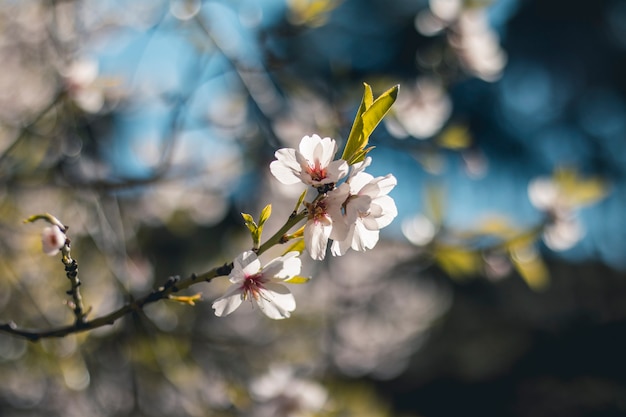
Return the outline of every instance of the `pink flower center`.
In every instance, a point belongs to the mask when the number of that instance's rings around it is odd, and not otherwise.
[[[317,161],[312,165],[314,166],[309,165],[306,169],[307,173],[311,176],[312,180],[316,181],[320,181],[326,178],[327,176],[327,172],[325,168],[322,168],[319,161]]]
[[[241,286],[242,292],[242,296],[244,300],[253,298],[256,300],[258,300],[260,296],[260,290],[265,288],[263,285],[265,281],[261,272],[253,275],[246,276]]]

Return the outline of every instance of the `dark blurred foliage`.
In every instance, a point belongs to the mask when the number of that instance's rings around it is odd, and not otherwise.
[[[299,306],[291,319],[274,323],[249,308],[222,319],[215,317],[210,304],[227,287],[226,278],[197,286],[204,300],[193,307],[164,301],[94,332],[32,343],[0,333],[0,416],[450,416],[470,413],[488,416],[609,416],[626,414],[626,371],[622,357],[626,341],[625,215],[626,199],[626,7],[622,1],[448,0],[139,1],[26,1],[0,3],[0,52],[4,65],[0,80],[0,318],[26,328],[46,328],[70,323],[73,315],[64,303],[68,286],[59,261],[41,254],[38,226],[19,223],[33,213],[51,212],[67,224],[92,318],[106,313],[164,283],[169,276],[197,273],[229,261],[250,245],[239,212],[255,213],[270,202],[274,210],[267,229],[279,227],[293,207],[300,190],[279,188],[267,170],[276,148],[295,146],[303,135],[313,133],[345,140],[366,81],[378,92],[400,83],[400,95],[391,113],[372,136],[374,174],[394,173],[399,182],[392,194],[400,213],[373,251],[304,264],[313,281],[293,290]]]

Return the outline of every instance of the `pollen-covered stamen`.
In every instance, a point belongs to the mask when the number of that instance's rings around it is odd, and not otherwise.
[[[315,222],[319,222],[328,223],[329,221],[326,202],[323,199],[314,203],[304,203],[307,207],[308,213],[308,219]]]
[[[305,168],[306,172],[311,176],[312,180],[317,181],[321,181],[327,177],[327,172],[326,168],[322,167],[319,161],[315,161],[313,165],[312,166],[310,165]]]
[[[264,289],[264,285],[263,285],[266,281],[261,273],[257,273],[246,277],[241,285],[242,295],[243,300],[251,299],[258,300],[262,296],[260,290]]]

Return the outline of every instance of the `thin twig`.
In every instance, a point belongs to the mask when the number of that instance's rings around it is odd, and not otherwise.
[[[205,281],[209,282],[214,278],[218,276],[228,275],[233,268],[233,264],[225,264],[222,266],[214,268],[202,274],[198,275],[193,274],[188,278],[181,280],[175,278],[171,278],[162,286],[143,297],[128,303],[116,310],[106,315],[90,320],[86,320],[82,321],[76,320],[74,324],[47,330],[31,330],[19,328],[14,322],[0,324],[0,331],[16,336],[22,337],[32,341],[37,341],[44,338],[59,338],[64,337],[70,334],[82,332],[113,324],[120,318],[131,312],[141,310],[144,306],[166,298],[171,294],[187,288],[199,282]]]

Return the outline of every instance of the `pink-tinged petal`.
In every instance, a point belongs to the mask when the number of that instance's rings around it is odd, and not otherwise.
[[[287,287],[276,283],[267,283],[264,289],[260,290],[259,298],[256,300],[257,304],[266,316],[273,319],[282,319],[290,317],[290,312],[295,310],[296,306],[295,299]]]
[[[364,251],[368,249],[371,249],[375,246],[379,239],[379,230],[368,230],[361,222],[357,222],[355,226],[353,237],[351,245],[352,249],[359,251]]]
[[[304,239],[305,245],[313,259],[318,260],[324,259],[329,237],[332,230],[332,224],[329,220],[323,223],[323,222],[315,220],[309,220],[306,224],[304,230]]]
[[[300,174],[302,169],[297,159],[297,154],[295,150],[290,148],[283,148],[276,151],[275,156],[277,159],[270,164],[270,170],[274,177],[282,183],[288,185],[295,184],[301,181],[300,178]]]
[[[340,179],[344,177],[348,174],[349,170],[349,166],[347,162],[341,159],[329,162],[327,165],[326,172],[327,176],[323,183],[336,183]]]
[[[299,181],[305,184],[309,185],[313,185],[317,182],[313,180],[310,171],[310,164],[308,159],[299,152],[296,152],[295,156],[300,167],[300,171],[298,175]]]
[[[316,144],[313,150],[313,152],[309,160],[312,164],[316,165],[320,165],[320,166],[324,167],[328,164],[323,162],[324,152],[324,147],[321,141],[321,140],[316,143]]]
[[[215,300],[211,307],[215,310],[216,316],[221,317],[225,316],[231,313],[237,309],[241,305],[242,301],[242,292],[240,287],[233,285],[227,291],[223,296]]]

